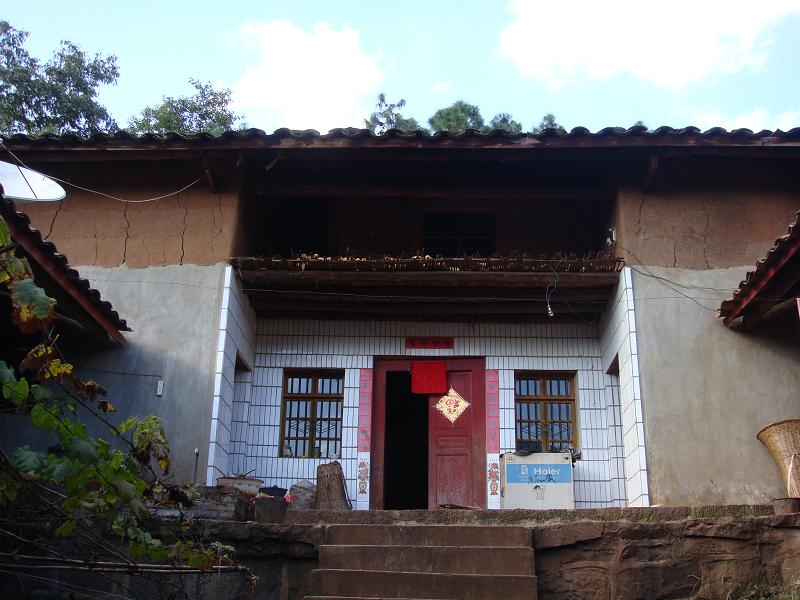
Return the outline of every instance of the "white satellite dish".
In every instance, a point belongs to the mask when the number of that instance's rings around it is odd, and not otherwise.
[[[6,162],[0,160],[0,183],[3,189],[3,197],[18,201],[60,201],[66,196],[65,190],[53,180],[35,171]]]

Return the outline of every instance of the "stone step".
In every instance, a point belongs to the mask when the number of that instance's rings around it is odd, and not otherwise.
[[[439,525],[427,526],[401,525],[328,525],[326,529],[325,545],[332,545],[444,546],[515,547],[532,548],[532,529],[520,527],[495,527]]]
[[[512,547],[430,546],[321,545],[319,549],[319,566],[326,569],[345,569],[356,570],[467,574],[506,575],[534,575],[534,554],[531,548]]]
[[[489,598],[501,597],[505,600],[535,600],[537,596],[537,581],[535,576],[452,574],[405,572],[341,570],[336,569],[317,569],[312,572],[313,588],[315,594],[322,596],[340,596],[365,599],[379,597],[395,599],[420,597],[430,599],[485,600]]]

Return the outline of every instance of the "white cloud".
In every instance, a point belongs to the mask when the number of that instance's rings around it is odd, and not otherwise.
[[[431,93],[439,95],[444,93],[450,89],[453,85],[453,81],[449,80],[445,81],[439,81],[433,84],[430,89]]]
[[[349,27],[334,30],[326,23],[318,23],[307,32],[286,19],[266,22],[250,22],[240,28],[241,46],[254,52],[252,63],[232,86],[234,110],[243,114],[248,125],[270,131],[279,127],[301,129],[312,128],[324,133],[333,127],[363,126],[363,120],[371,111],[384,76],[379,67],[377,58],[363,51],[359,43],[359,32]]]
[[[668,2],[653,2],[645,0],[513,0],[508,7],[514,19],[500,34],[499,54],[513,63],[522,74],[541,81],[554,91],[568,84],[588,79],[604,80],[625,72],[664,88],[679,89],[715,73],[730,73],[759,69],[766,59],[772,29],[784,17],[800,10],[800,0],[771,0],[764,2],[749,0],[672,0]]]
[[[764,129],[771,130],[780,129],[786,131],[796,127],[800,127],[800,109],[783,111],[778,113],[773,113],[763,108],[757,108],[753,110],[735,115],[728,115],[716,110],[704,110],[692,108],[686,108],[678,112],[687,119],[689,125],[694,125],[702,129],[720,126],[730,130],[742,128],[750,129],[756,132]]]

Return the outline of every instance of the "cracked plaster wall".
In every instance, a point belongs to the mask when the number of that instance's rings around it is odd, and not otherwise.
[[[700,189],[696,186],[691,188],[669,189],[651,193],[642,193],[639,188],[625,187],[619,190],[615,220],[621,253],[629,264],[697,269],[705,269],[746,266],[752,270],[757,259],[763,256],[778,236],[785,234],[800,206],[800,193],[795,189],[773,190],[740,188],[734,189]]]
[[[787,495],[771,456],[755,437],[760,428],[777,420],[800,417],[800,327],[796,313],[791,313],[753,333],[730,330],[716,316],[721,301],[729,297],[745,275],[787,229],[800,207],[800,195],[793,186],[700,186],[695,183],[643,194],[637,187],[620,189],[614,218],[619,240],[619,252],[633,268],[634,292],[650,492],[652,504],[756,503]],[[671,289],[643,272],[642,263],[659,276],[689,287]],[[690,294],[706,308],[679,294]]]
[[[28,214],[33,224],[67,256],[71,265],[112,267],[124,264],[130,267],[161,266],[179,264],[211,265],[228,259],[243,240],[238,239],[239,188],[232,184],[213,194],[204,178],[186,190],[155,202],[139,203],[125,203],[67,186],[67,196],[62,202],[34,203],[20,203],[18,208]],[[197,164],[111,164],[102,169],[96,165],[52,167],[44,170],[86,187],[125,199],[136,200],[159,196],[182,188],[203,174]]]

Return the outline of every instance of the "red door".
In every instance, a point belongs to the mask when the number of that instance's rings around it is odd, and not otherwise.
[[[447,383],[470,404],[452,424],[435,406],[443,394],[431,396],[428,402],[428,509],[434,509],[443,504],[451,504],[482,507],[486,506],[484,475],[486,458],[485,441],[485,363],[483,359],[447,359]],[[375,392],[373,410],[371,505],[373,509],[383,509],[384,477],[391,477],[391,473],[385,473],[383,467],[385,427],[386,372],[410,369],[411,360],[376,360],[375,369]],[[442,360],[426,357],[419,360]]]

